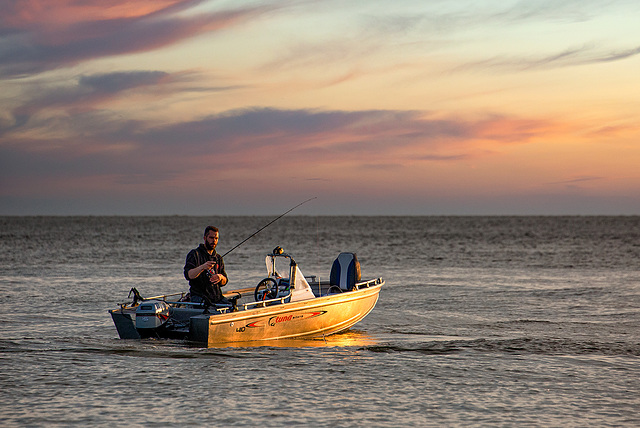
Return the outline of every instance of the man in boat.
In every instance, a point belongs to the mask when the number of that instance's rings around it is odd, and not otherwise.
[[[216,248],[219,238],[219,229],[213,226],[207,226],[204,232],[204,242],[188,253],[184,268],[184,276],[189,281],[190,289],[190,297],[192,302],[212,304],[219,303],[228,303],[228,300],[223,297],[220,287],[225,286],[229,280],[225,271],[223,257],[216,252]]]

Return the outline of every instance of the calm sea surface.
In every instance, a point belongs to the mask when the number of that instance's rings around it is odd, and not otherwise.
[[[120,341],[107,310],[126,300],[133,285],[145,296],[187,290],[182,269],[186,252],[200,243],[204,226],[214,224],[221,228],[221,254],[273,219],[261,217],[0,217],[0,426],[219,426],[272,427],[295,426],[329,427],[490,426],[599,427],[640,425],[640,217],[323,217],[291,216],[283,218],[225,257],[231,289],[255,285],[265,275],[264,256],[278,244],[295,257],[304,273],[328,277],[332,261],[341,250],[357,252],[364,278],[383,276],[386,281],[375,311],[348,333],[281,346],[204,348],[173,340]]]

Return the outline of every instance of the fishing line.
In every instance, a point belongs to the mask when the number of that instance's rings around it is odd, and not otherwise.
[[[313,197],[302,202],[290,209],[274,219],[245,239],[238,244],[222,255],[223,258],[237,248],[253,237],[266,228],[290,212],[294,210],[300,206],[312,200],[317,199],[317,197]]]

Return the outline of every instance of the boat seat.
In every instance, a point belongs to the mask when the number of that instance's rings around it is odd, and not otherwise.
[[[356,285],[361,279],[361,269],[355,253],[343,252],[337,257],[332,266],[330,276],[330,284],[337,286],[344,291],[349,291],[354,289]]]

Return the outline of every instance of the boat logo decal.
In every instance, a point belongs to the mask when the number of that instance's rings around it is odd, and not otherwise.
[[[256,321],[246,325],[247,328],[263,327],[267,325],[274,326],[281,323],[293,321],[297,321],[305,319],[313,318],[324,314],[328,311],[317,311],[315,312],[309,312],[305,313],[293,314],[274,316],[268,319],[268,321],[262,320]]]
[[[169,315],[160,313],[156,314],[155,313],[155,318],[156,318],[162,322],[166,321],[169,319]],[[148,322],[150,318],[154,318],[154,315],[146,315],[142,316],[140,315],[143,322]]]

